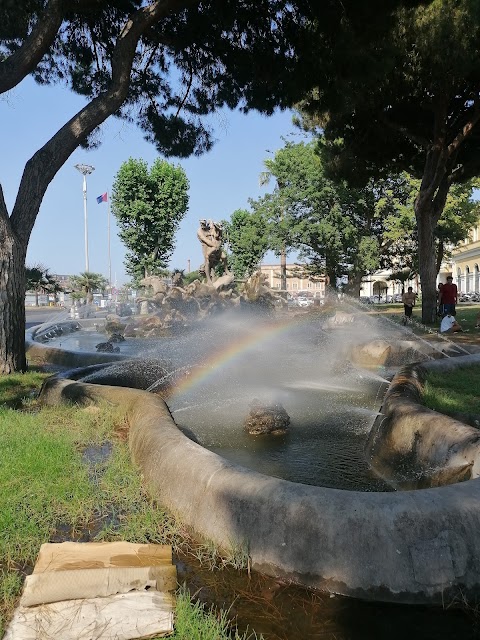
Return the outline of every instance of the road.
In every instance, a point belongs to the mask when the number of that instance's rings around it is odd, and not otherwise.
[[[26,330],[34,326],[42,324],[46,322],[52,322],[70,319],[69,311],[61,307],[26,307]]]

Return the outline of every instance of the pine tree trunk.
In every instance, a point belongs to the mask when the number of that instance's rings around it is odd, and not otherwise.
[[[361,291],[362,281],[365,273],[356,271],[350,279],[348,286],[347,293],[351,296],[358,298],[360,297]]]
[[[427,202],[421,203],[417,200],[415,207],[415,212],[417,221],[418,237],[419,268],[421,285],[422,299],[422,323],[427,324],[436,322],[436,278],[437,274],[436,261],[436,250],[434,233],[436,224],[432,211],[431,203]]]
[[[336,301],[337,297],[337,272],[336,265],[330,258],[329,254],[325,254],[325,269],[327,281],[326,283],[325,294],[326,302],[332,302]]]
[[[445,252],[445,248],[443,240],[439,240],[437,249],[436,270],[436,277],[440,271],[442,263],[444,258]]]
[[[10,374],[14,372],[25,372],[27,368],[25,341],[25,258],[26,252],[18,243],[7,241],[0,244],[0,374]]]
[[[287,280],[286,257],[286,253],[285,244],[283,244],[280,256],[280,267],[281,283],[280,287],[282,291],[286,291],[287,287]]]

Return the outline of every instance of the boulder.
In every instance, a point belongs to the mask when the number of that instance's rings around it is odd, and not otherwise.
[[[375,366],[384,366],[388,364],[391,350],[391,345],[384,340],[375,340],[362,345],[357,345],[353,347],[350,354],[350,358],[353,363],[364,367]]]
[[[110,335],[114,333],[123,334],[126,326],[127,326],[127,322],[119,317],[121,316],[110,314],[106,316],[105,327],[105,332]]]
[[[245,429],[252,435],[266,434],[281,435],[285,434],[288,426],[290,422],[290,418],[284,407],[278,403],[266,404],[255,398],[250,405],[250,411],[244,423]]]
[[[341,311],[337,311],[332,317],[326,320],[323,326],[328,329],[332,329],[340,327],[354,322],[354,318],[355,318],[354,314]]]
[[[113,333],[109,336],[108,341],[109,342],[113,343],[117,342],[121,342],[125,341],[125,336],[120,333]]]
[[[96,350],[99,352],[104,352],[111,353],[118,352],[120,351],[119,347],[114,347],[114,345],[109,341],[105,341],[107,342],[103,342],[96,345]]]

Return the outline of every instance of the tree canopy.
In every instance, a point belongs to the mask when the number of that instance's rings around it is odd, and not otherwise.
[[[40,264],[37,264],[32,266],[26,266],[25,270],[26,282],[26,291],[34,291],[35,295],[35,305],[38,306],[38,297],[39,293],[47,293],[52,294],[56,297],[59,292],[64,290],[50,273],[48,268]]]
[[[76,293],[81,293],[87,303],[91,304],[93,301],[93,293],[97,291],[103,291],[108,287],[109,283],[107,279],[102,274],[91,272],[83,272],[76,276],[71,276],[70,281],[73,288]]]
[[[145,161],[131,158],[122,164],[115,178],[112,189],[112,211],[117,220],[120,231],[119,235],[127,248],[126,263],[126,270],[136,281],[148,275],[157,275],[160,269],[164,269],[175,246],[175,233],[188,208],[188,193],[189,183],[184,169],[160,159],[155,160],[150,169]]]
[[[314,142],[296,144],[288,142],[265,162],[269,177],[275,180],[276,186],[273,192],[251,203],[253,211],[263,222],[268,239],[267,248],[277,250],[282,246],[299,251],[299,258],[309,262],[309,273],[317,275],[327,275],[332,287],[339,277],[348,276],[349,291],[359,296],[362,277],[380,268],[384,268],[418,273],[418,262],[415,258],[418,241],[414,210],[414,201],[420,182],[404,172],[370,179],[363,185],[355,187],[344,181],[331,180],[320,155],[316,152]],[[438,260],[436,274],[447,249],[466,237],[469,230],[478,220],[479,204],[471,199],[475,182],[471,181],[454,186],[449,193],[443,217],[435,231],[435,243]]]
[[[332,175],[346,177],[358,185],[369,178],[405,170],[421,180],[415,201],[422,294],[422,317],[425,322],[435,318],[436,296],[435,228],[442,216],[450,186],[480,174],[480,2],[476,0],[435,0],[413,8],[401,7],[396,10],[387,28],[363,31],[353,21],[345,20],[327,60],[324,54],[331,41],[317,38],[316,57],[323,62],[311,73],[318,78],[317,86],[301,104],[305,127],[322,129],[321,143],[329,154],[329,166]]]
[[[310,261],[309,270],[314,275],[327,275],[330,284],[335,287],[337,278],[347,275],[354,291],[358,294],[361,280],[364,275],[379,268],[381,261],[388,253],[391,242],[387,232],[389,219],[397,216],[398,208],[410,193],[404,189],[405,179],[391,177],[388,181],[370,181],[362,188],[354,188],[345,183],[333,181],[326,174],[321,157],[315,151],[314,142],[295,144],[289,142],[270,159],[265,161],[270,177],[276,180],[276,187],[273,192],[251,203],[254,211],[266,220],[269,234],[269,248],[279,251],[280,246],[300,251],[299,258]]]
[[[327,36],[332,40],[347,16],[354,26],[362,24],[375,32],[389,22],[391,11],[401,0],[369,0],[368,9],[356,0],[314,2],[310,0],[183,0],[28,0],[21,2],[5,0],[0,5],[0,94],[13,89],[28,75],[41,84],[57,83],[85,97],[85,106],[66,122],[60,122],[58,130],[26,163],[12,211],[8,210],[0,188],[0,353],[0,372],[24,371],[26,367],[24,332],[25,259],[30,236],[47,188],[59,170],[77,148],[94,146],[100,142],[100,126],[112,115],[136,123],[162,155],[185,156],[202,153],[211,148],[215,136],[204,118],[220,107],[256,109],[270,115],[276,107],[287,107],[300,98],[311,83],[312,62],[318,63],[314,42]],[[326,59],[331,53],[325,48]]]
[[[259,212],[250,212],[244,209],[238,209],[233,212],[229,221],[222,221],[222,225],[225,231],[226,243],[229,249],[229,264],[237,278],[249,277],[258,268],[269,246],[269,236],[266,220]]]

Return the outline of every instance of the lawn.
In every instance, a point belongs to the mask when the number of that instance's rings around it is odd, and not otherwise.
[[[470,366],[463,368],[458,368],[452,371],[428,371],[424,395],[424,403],[430,408],[448,415],[458,416],[463,414],[472,418],[476,416],[480,419],[480,397],[479,393],[480,385],[480,366]]]
[[[480,343],[480,329],[475,328],[480,311],[480,304],[464,303],[458,303],[457,308],[456,319],[469,335],[467,340]],[[387,316],[392,320],[400,324],[404,314],[403,304],[385,304],[381,303],[367,306],[367,311],[383,316]],[[419,335],[432,334],[432,332],[438,332],[440,325],[440,318],[434,323],[423,324],[421,320],[421,303],[417,302],[412,314],[413,324],[408,326],[413,332]]]
[[[193,543],[178,522],[150,499],[141,483],[141,476],[131,461],[125,438],[127,426],[116,408],[106,404],[100,408],[71,406],[41,407],[33,396],[47,374],[38,372],[0,377],[0,448],[2,455],[0,472],[0,638],[18,599],[25,575],[31,570],[42,543],[50,541],[77,540],[121,540],[167,544],[184,551]],[[230,623],[224,613],[210,612],[192,601],[187,590],[178,591],[175,640],[220,640],[229,638]],[[86,459],[85,452],[106,448],[110,454],[100,461],[93,462]]]

